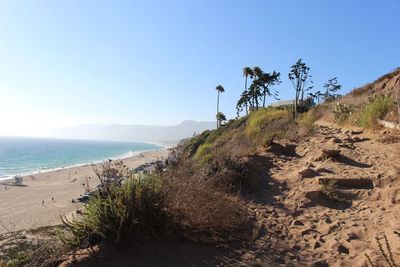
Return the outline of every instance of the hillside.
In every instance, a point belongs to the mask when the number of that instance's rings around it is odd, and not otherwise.
[[[349,95],[353,96],[354,97],[361,97],[370,96],[376,94],[386,94],[384,95],[390,94],[395,95],[395,92],[398,80],[400,77],[400,68],[396,68],[395,70],[380,77],[373,82],[365,85],[359,88],[354,89]]]
[[[77,266],[106,266],[110,264],[121,266],[127,266],[132,262],[149,266],[161,264],[168,266],[177,266],[217,264],[227,265],[306,266],[367,266],[366,253],[377,266],[384,266],[384,259],[380,254],[375,237],[383,241],[386,235],[391,246],[393,257],[400,261],[400,229],[397,222],[400,216],[398,205],[400,202],[399,159],[396,152],[400,150],[400,136],[396,135],[392,136],[371,134],[330,127],[316,126],[312,132],[299,138],[283,138],[271,143],[267,146],[261,146],[252,152],[232,150],[232,157],[241,162],[247,174],[239,179],[241,183],[237,184],[237,178],[226,177],[235,188],[233,192],[239,192],[245,203],[247,212],[252,220],[251,233],[242,241],[225,243],[220,249],[210,245],[201,245],[183,242],[178,242],[156,245],[147,244],[141,249],[134,247],[139,253],[100,249],[98,253],[109,259],[100,261],[95,258],[86,258]],[[246,122],[221,134],[232,135],[237,149],[237,135],[244,131]],[[332,186],[320,184],[325,180],[337,180],[337,185]],[[324,151],[340,151],[338,155],[333,157],[325,156]],[[221,151],[233,144],[229,141],[217,149]],[[151,248],[158,257],[153,259],[146,251]],[[220,154],[215,154],[210,161],[218,160]],[[227,172],[219,172],[220,178],[225,176]],[[186,148],[191,149],[195,142],[191,142]],[[213,144],[217,144],[219,137],[215,138]],[[237,235],[236,230],[232,230],[231,235]],[[191,255],[190,259],[185,255]]]
[[[358,88],[356,88],[344,96],[334,101],[322,105],[326,111],[323,115],[323,120],[337,123],[354,125],[357,126],[357,120],[371,101],[380,97],[385,97],[393,103],[393,104],[387,107],[389,110],[384,111],[380,119],[384,119],[388,121],[397,122],[397,108],[395,104],[396,98],[400,97],[400,68],[396,68],[395,70],[380,77],[374,81]],[[345,120],[339,121],[334,119],[334,110],[338,103],[345,105],[345,108],[349,106],[351,110],[347,111],[353,114],[345,114]]]

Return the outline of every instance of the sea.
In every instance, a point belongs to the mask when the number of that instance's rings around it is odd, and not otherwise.
[[[109,159],[120,159],[132,156],[141,152],[160,149],[164,146],[150,143],[132,142],[102,141],[80,140],[53,139],[39,138],[11,137],[0,137],[0,180],[9,178],[16,175],[25,175],[40,172],[81,165],[85,164],[96,163]]]

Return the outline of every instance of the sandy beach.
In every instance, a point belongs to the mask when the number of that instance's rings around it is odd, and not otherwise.
[[[6,232],[59,224],[61,222],[60,215],[66,215],[74,211],[83,204],[77,203],[72,203],[71,199],[75,199],[85,192],[83,184],[89,181],[90,188],[96,186],[98,181],[94,174],[94,168],[102,163],[94,165],[89,164],[80,166],[53,171],[40,173],[23,177],[23,186],[18,186],[4,185],[5,180],[0,182],[0,234]],[[161,150],[143,152],[138,155],[123,159],[121,160],[130,168],[134,168],[142,164],[158,159],[166,158],[168,154],[168,149],[159,149]]]

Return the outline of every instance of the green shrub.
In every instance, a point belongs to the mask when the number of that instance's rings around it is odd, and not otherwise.
[[[336,184],[336,180],[331,180],[326,184],[322,185],[321,190],[320,190],[322,193],[324,195],[330,200],[334,202],[344,202],[347,200],[345,199],[339,195],[338,190]]]
[[[61,240],[66,243],[73,246],[92,244],[102,240],[106,240],[116,244],[120,243],[133,234],[141,236],[157,235],[162,227],[168,222],[164,210],[164,200],[161,191],[161,181],[159,176],[154,175],[138,178],[133,176],[128,178],[122,185],[114,184],[107,187],[107,193],[100,191],[90,199],[82,216],[71,220],[62,217],[63,222],[66,227],[60,234]]]
[[[361,113],[357,123],[359,126],[367,128],[372,128],[376,126],[377,124],[377,119],[381,119],[390,111],[394,104],[394,101],[391,96],[381,95],[380,95],[370,98],[368,105],[365,108]]]

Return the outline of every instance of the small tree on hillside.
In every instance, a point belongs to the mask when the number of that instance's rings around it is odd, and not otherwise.
[[[299,59],[295,64],[291,66],[291,69],[288,75],[289,80],[291,81],[293,86],[295,90],[294,112],[295,118],[297,115],[297,111],[300,101],[304,101],[304,93],[312,89],[312,86],[307,85],[313,81],[308,80],[312,77],[309,73],[310,69],[306,64],[302,62],[302,59]]]
[[[261,78],[261,82],[262,80],[261,86],[263,90],[263,107],[265,107],[266,97],[269,96],[274,96],[274,98],[277,98],[277,92],[271,92],[270,88],[273,86],[281,83],[280,77],[280,73],[275,71],[272,72],[274,73],[264,73]]]
[[[258,110],[259,104],[263,95],[262,91],[263,79],[264,72],[263,71],[260,67],[256,66],[253,69],[253,81],[249,89],[250,101],[250,107],[254,110]]]
[[[250,86],[248,91],[249,99],[250,110],[252,111],[257,110],[259,105],[259,101],[261,101],[262,95],[261,88],[257,80],[255,80]]]
[[[236,107],[237,113],[237,117],[239,117],[241,112],[243,111],[243,107],[246,107],[246,116],[248,113],[248,104],[250,100],[249,94],[247,90],[246,89],[241,95],[237,103]]]
[[[338,84],[337,77],[335,77],[333,78],[328,80],[328,81],[324,86],[325,89],[324,98],[325,101],[332,101],[336,99],[339,95],[335,93],[341,89],[341,86],[342,85]]]
[[[217,123],[218,121],[217,126],[218,129],[223,123],[224,122],[226,121],[226,117],[222,112],[218,112],[216,115]]]
[[[324,95],[324,94],[320,92],[322,91],[318,91],[314,93],[309,93],[308,96],[313,99],[314,103],[316,101],[318,105],[320,102],[321,97],[325,96]]]

